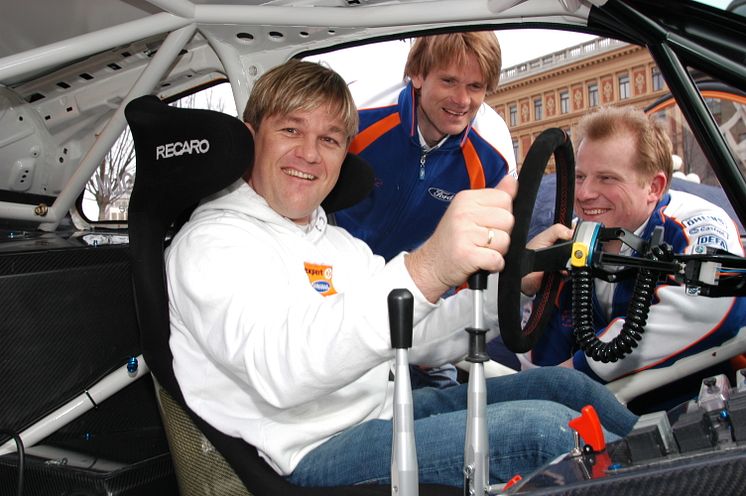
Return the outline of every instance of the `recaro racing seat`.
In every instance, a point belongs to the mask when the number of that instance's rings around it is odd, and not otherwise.
[[[126,107],[125,114],[133,136],[137,161],[137,173],[129,205],[129,236],[135,299],[141,335],[142,352],[154,378],[160,407],[182,495],[204,494],[274,496],[279,494],[308,495],[382,495],[392,493],[389,486],[377,485],[331,488],[304,488],[291,485],[262,459],[255,448],[241,439],[226,435],[214,428],[189,409],[184,400],[172,368],[173,357],[169,345],[170,332],[167,291],[163,258],[167,237],[175,233],[201,199],[226,187],[242,176],[253,160],[253,140],[246,126],[239,119],[216,111],[172,107],[149,95],[132,100]],[[342,167],[338,183],[322,204],[328,213],[350,206],[368,194],[373,184],[373,170],[361,159],[349,154]],[[445,486],[421,485],[420,493],[434,496],[461,494],[460,489]],[[176,153],[176,148],[166,149],[166,144],[186,143],[194,153]]]

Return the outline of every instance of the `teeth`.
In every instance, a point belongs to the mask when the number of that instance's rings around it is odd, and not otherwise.
[[[283,172],[288,175],[299,178],[309,180],[313,180],[317,177],[294,169],[283,169]]]
[[[599,215],[604,213],[608,210],[604,209],[584,209],[584,213],[587,215]]]
[[[456,112],[446,109],[444,109],[445,112],[451,114],[455,116],[462,116],[466,114],[466,112]]]

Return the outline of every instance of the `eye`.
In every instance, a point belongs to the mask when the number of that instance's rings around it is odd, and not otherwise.
[[[287,128],[282,128],[281,131],[282,131],[289,134],[298,134],[298,132],[299,132],[297,128],[289,127],[285,127]]]
[[[473,83],[475,84],[470,84],[469,86],[472,91],[479,92],[484,91],[484,87],[485,88],[483,84]]]
[[[578,182],[582,182],[585,178],[585,176],[580,174],[576,174],[575,177],[575,181]]]
[[[323,136],[325,137],[321,137],[321,139],[324,143],[337,147],[341,146],[341,141],[338,139],[334,137],[330,136]]]

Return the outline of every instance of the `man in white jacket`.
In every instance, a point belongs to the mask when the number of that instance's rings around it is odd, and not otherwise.
[[[297,485],[328,486],[373,482],[389,483],[393,383],[389,379],[394,354],[390,343],[386,300],[393,288],[407,288],[414,294],[413,362],[427,366],[461,360],[467,353],[468,337],[464,330],[473,319],[472,297],[465,292],[441,301],[440,296],[479,269],[495,273],[503,268],[513,218],[510,210],[516,182],[509,177],[496,188],[459,192],[431,238],[415,251],[401,254],[388,263],[344,230],[327,224],[321,202],[335,185],[349,144],[357,129],[357,112],[344,80],[332,71],[314,63],[291,61],[264,74],[256,83],[243,116],[255,140],[254,164],[242,180],[200,206],[174,239],[166,256],[175,374],[188,405],[215,428],[253,444],[276,471]],[[603,387],[572,370],[540,369],[488,381],[492,482],[506,481],[517,473],[525,474],[573,447],[573,437],[566,423],[587,403],[593,403],[609,436],[625,435],[637,420]],[[415,428],[421,482],[461,486],[466,408],[466,385],[440,390],[425,388],[414,392]],[[485,323],[497,334],[495,274],[484,297]]]

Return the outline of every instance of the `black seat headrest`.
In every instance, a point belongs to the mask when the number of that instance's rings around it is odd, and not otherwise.
[[[184,209],[195,204],[205,197],[226,187],[239,178],[251,166],[253,159],[253,142],[250,132],[241,121],[229,115],[211,110],[178,108],[167,105],[155,96],[148,95],[133,100],[126,106],[125,115],[132,133],[137,161],[136,177],[129,208],[130,213],[147,209],[149,217],[156,215],[166,224],[161,227],[167,228]]]

